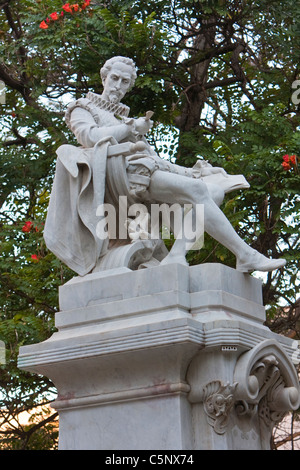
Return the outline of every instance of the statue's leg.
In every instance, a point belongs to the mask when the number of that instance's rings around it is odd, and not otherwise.
[[[215,184],[205,183],[209,194],[210,196],[216,204],[220,207],[224,199],[225,195],[225,193],[223,189]]]
[[[285,265],[285,260],[270,260],[257,252],[246,244],[238,235],[233,228],[229,221],[210,196],[206,186],[200,179],[194,179],[183,176],[157,170],[152,174],[149,189],[149,194],[151,202],[172,204],[177,203],[181,205],[190,204],[194,207],[194,213],[196,214],[195,208],[197,204],[203,204],[204,208],[204,231],[210,235],[233,253],[237,259],[237,269],[244,272],[250,272],[254,270],[269,271]],[[185,256],[188,244],[191,240],[185,240],[184,232],[181,238],[176,240],[171,250],[164,263],[179,262],[186,263]]]

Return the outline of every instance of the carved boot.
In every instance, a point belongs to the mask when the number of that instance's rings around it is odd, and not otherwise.
[[[236,269],[241,272],[249,273],[255,271],[260,271],[264,272],[271,271],[278,269],[282,267],[286,264],[286,259],[270,259],[261,254],[255,250],[253,250],[253,253],[247,257],[246,261],[237,259]]]

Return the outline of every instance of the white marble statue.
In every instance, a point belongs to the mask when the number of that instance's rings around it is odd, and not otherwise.
[[[66,122],[81,146],[63,145],[58,150],[56,173],[50,200],[44,235],[47,247],[72,269],[80,275],[87,274],[95,269],[99,259],[107,254],[113,245],[112,240],[98,238],[96,229],[99,219],[97,208],[105,201],[116,201],[117,196],[128,196],[131,203],[154,204],[191,204],[194,209],[199,204],[204,205],[204,230],[233,253],[237,258],[236,269],[241,272],[270,271],[284,266],[285,259],[269,259],[248,246],[237,234],[219,207],[227,191],[248,186],[243,177],[237,177],[237,182],[222,169],[213,167],[206,162],[199,160],[193,168],[185,168],[171,163],[159,157],[146,141],[145,136],[152,127],[151,112],[146,113],[145,117],[134,119],[129,117],[129,108],[121,103],[122,98],[134,83],[136,76],[135,62],[128,58],[117,56],[107,61],[101,70],[101,76],[104,88],[102,95],[89,92],[86,97],[71,103],[66,111]],[[160,263],[177,263],[186,264],[187,241],[183,235],[177,239],[169,252]],[[117,159],[111,157],[118,155]]]

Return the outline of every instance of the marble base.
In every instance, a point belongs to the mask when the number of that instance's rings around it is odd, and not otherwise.
[[[291,359],[295,353],[294,342],[287,338],[274,334],[264,326],[265,310],[262,304],[261,283],[255,278],[219,264],[207,264],[191,267],[176,264],[131,271],[125,267],[74,278],[59,289],[60,312],[56,314],[57,332],[44,343],[21,347],[19,357],[19,368],[49,377],[57,387],[58,397],[52,406],[60,412],[59,449],[151,450],[238,449],[268,449],[272,427],[289,410],[299,406],[299,382]]]

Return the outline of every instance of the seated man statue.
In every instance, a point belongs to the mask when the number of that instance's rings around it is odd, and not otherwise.
[[[269,259],[247,245],[237,234],[219,207],[224,197],[224,188],[218,184],[211,184],[209,176],[226,179],[227,175],[222,168],[215,168],[200,159],[193,168],[185,168],[169,162],[159,157],[148,144],[145,137],[153,124],[149,111],[145,117],[134,119],[128,117],[129,108],[120,102],[137,77],[134,62],[129,58],[118,56],[108,60],[100,71],[104,89],[102,95],[89,92],[86,97],[77,100],[69,105],[66,114],[66,123],[73,133],[81,147],[70,145],[62,145],[57,152],[58,156],[55,176],[44,233],[47,246],[52,251],[73,270],[82,276],[94,270],[99,259],[110,247],[97,237],[97,207],[103,203],[109,191],[122,193],[118,188],[121,178],[114,175],[109,165],[109,152],[114,146],[127,143],[139,144],[139,151],[125,157],[124,174],[132,201],[148,204],[189,204],[193,212],[198,204],[204,205],[204,231],[230,250],[237,257],[236,269],[242,272],[263,271],[271,271],[285,265],[285,259]],[[186,259],[187,241],[183,235],[176,240],[171,250],[160,263],[176,263],[187,264]]]

